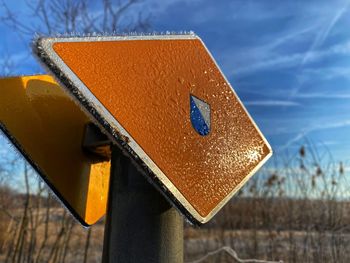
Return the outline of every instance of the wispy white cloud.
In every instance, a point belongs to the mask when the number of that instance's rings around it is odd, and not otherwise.
[[[350,2],[350,0],[346,0],[338,9],[337,8],[333,16],[330,20],[325,26],[323,30],[318,34],[307,52],[301,62],[301,67],[302,67],[311,60],[312,60],[312,56],[314,55],[316,49],[323,44],[326,39],[329,35],[331,31],[340,19],[345,13],[348,9]],[[300,80],[300,83],[294,87],[292,91],[290,96],[291,98],[297,94],[302,87],[304,82]]]
[[[323,93],[302,93],[298,94],[293,98],[308,99],[350,99],[350,93],[330,93],[327,92]]]
[[[315,87],[315,82],[324,84],[329,83],[329,85],[325,86],[325,90],[321,91],[318,89],[314,92],[306,91],[300,92],[293,95],[293,98],[290,97],[286,91],[288,87],[292,87],[292,84],[286,86],[286,84],[279,86],[274,86],[269,92],[269,98],[286,100],[287,99],[292,99],[290,100],[299,99],[346,99],[350,98],[350,90],[345,88],[350,85],[350,66],[335,66],[331,65],[324,67],[311,67],[304,69],[302,73],[298,74],[298,80],[308,84],[308,86]],[[253,82],[245,81],[247,82],[242,81],[238,87],[238,91],[242,92],[262,96],[266,96],[267,92],[266,88]],[[332,82],[335,80],[341,80],[343,84],[342,89],[339,89],[339,85],[336,90]],[[333,81],[331,82],[325,82],[327,81]]]
[[[252,106],[269,106],[267,107],[274,106],[288,106],[286,107],[293,106],[300,106],[300,104],[296,102],[291,101],[275,100],[260,100],[256,101],[248,101],[244,103],[245,105]]]
[[[329,23],[325,26],[324,30],[320,31],[319,33],[310,47],[308,52],[306,52],[305,56],[303,59],[301,64],[304,65],[308,60],[313,51],[322,44],[326,39],[331,31],[339,20],[344,14],[347,11],[350,4],[350,0],[346,1],[345,1],[343,5],[337,10],[336,11],[334,15],[331,19]]]
[[[314,68],[310,68],[304,69],[300,76],[301,81],[305,82],[309,80],[316,80],[314,79],[321,80],[330,80],[338,77],[342,77],[350,79],[350,65],[348,66],[341,66],[343,67],[337,66],[320,67]]]
[[[315,147],[326,147],[331,146],[338,145],[343,142],[341,142],[333,140],[330,140],[326,141],[320,141],[316,142],[312,141],[312,146]],[[294,148],[300,148],[300,144],[293,144],[288,147],[289,149]],[[309,142],[309,137],[308,140]],[[301,143],[303,143],[302,141]]]
[[[330,11],[328,5],[324,5],[324,2],[320,3],[321,7],[317,8],[311,8],[305,3],[306,7],[300,11],[294,10],[294,15],[298,15],[299,19],[293,23],[293,26],[287,27],[284,31],[271,32],[268,38],[259,38],[259,45],[237,48],[223,51],[220,58],[225,68],[231,68],[231,74],[235,76],[243,74],[250,74],[260,70],[285,68],[294,67],[301,67],[305,65],[327,56],[343,52],[349,55],[349,41],[326,48],[320,50],[321,45],[328,37],[339,21],[349,10],[350,0],[346,1],[335,1],[333,7],[334,11]],[[310,47],[304,51],[295,53],[295,49],[290,47],[293,43],[297,46],[306,42],[311,42]],[[293,52],[286,52],[286,48],[290,48]],[[295,86],[294,90],[295,94],[299,88]],[[342,51],[342,46],[348,49]]]
[[[235,75],[242,74],[252,73],[256,71],[264,69],[281,68],[286,68],[296,66],[302,61],[306,54],[305,51],[301,53],[291,54],[292,55],[278,56],[276,55],[274,58],[267,60],[248,66],[235,70]],[[311,62],[316,61],[322,58],[333,55],[339,55],[341,54],[346,55],[350,55],[350,41],[332,46],[322,50],[315,50],[308,53],[308,61],[306,62]]]
[[[323,130],[341,128],[350,126],[350,119],[346,119],[348,120],[345,120],[337,122],[325,124],[325,123],[320,124],[316,124],[312,126],[310,126],[304,129],[291,139],[283,146],[279,149],[281,150],[285,149],[289,147],[293,144],[299,141],[304,138],[309,134],[312,132]]]
[[[197,2],[200,4],[195,7],[200,8],[200,12],[194,12],[190,19],[197,24],[208,23],[208,21],[218,20],[218,19],[227,21],[238,20],[245,21],[250,23],[259,22],[265,22],[266,20],[284,18],[289,16],[293,11],[287,7],[291,5],[288,2],[283,5],[274,5],[274,8],[270,8],[270,5],[262,2],[257,1],[252,4],[246,2],[248,1],[236,1],[228,0],[213,4],[212,0],[190,0],[186,2]],[[181,0],[177,0],[184,3],[187,1]]]
[[[231,70],[231,74],[234,75],[249,73],[253,73],[258,70],[275,66],[283,62],[284,58],[288,57],[288,60],[292,60],[292,57],[282,55],[278,52],[276,50],[288,44],[297,42],[306,37],[319,28],[318,23],[305,27],[304,25],[296,27],[278,34],[271,36],[258,45],[249,47],[233,47],[218,53],[222,54],[217,58],[221,61],[224,68],[235,68]],[[304,55],[305,54],[297,54],[294,64],[298,64]]]

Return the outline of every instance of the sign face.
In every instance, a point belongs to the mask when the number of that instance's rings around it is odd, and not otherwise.
[[[249,115],[203,43],[195,34],[183,35],[115,36],[91,37],[43,38],[38,39],[34,48],[37,55],[70,93],[108,133],[111,140],[117,143],[143,170],[146,177],[193,222],[200,224],[210,220],[272,154],[271,148]]]
[[[91,225],[101,218],[105,213],[108,194],[110,166],[108,161],[95,163],[93,159],[83,152],[82,144],[85,126],[90,121],[86,114],[82,111],[50,76],[44,75],[19,77],[0,79],[0,128],[30,163],[74,216],[84,225]]]

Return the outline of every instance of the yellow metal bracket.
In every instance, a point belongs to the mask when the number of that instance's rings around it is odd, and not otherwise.
[[[108,194],[110,167],[109,141],[104,137],[101,141],[101,137],[91,137],[96,129],[91,128],[90,119],[79,106],[75,104],[51,76],[45,75],[0,78],[0,117],[1,129],[40,175],[64,204],[79,221],[86,226],[93,224],[101,218],[105,213]],[[91,154],[95,150],[95,154]]]

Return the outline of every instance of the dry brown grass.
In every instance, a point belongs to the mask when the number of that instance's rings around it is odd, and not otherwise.
[[[288,262],[350,262],[350,204],[346,198],[345,192],[348,187],[346,173],[342,164],[332,164],[318,160],[316,153],[311,153],[311,149],[303,147],[296,156],[290,159],[283,167],[267,168],[252,180],[210,223],[203,227],[197,229],[186,224],[185,235],[185,262],[193,261],[225,246],[233,248],[242,259],[250,258]],[[89,238],[89,231],[81,227],[60,205],[55,199],[47,195],[44,187],[39,183],[34,192],[30,184],[25,184],[27,192],[19,194],[6,187],[0,188],[0,262],[101,262],[104,225],[102,221],[91,228]],[[232,257],[223,251],[214,255],[208,256],[204,262],[232,262]],[[27,169],[23,176],[28,177],[32,174]]]
[[[204,254],[224,246],[229,246],[239,253],[241,258],[255,258],[269,260],[282,260],[286,262],[350,262],[350,228],[350,206],[348,190],[350,185],[343,163],[335,163],[327,151],[319,152],[310,143],[301,147],[295,155],[280,162],[274,167],[267,167],[251,180],[233,200],[203,229],[194,229],[189,226],[186,232],[186,260],[192,260]],[[232,262],[232,258],[224,253],[211,257],[209,262]]]

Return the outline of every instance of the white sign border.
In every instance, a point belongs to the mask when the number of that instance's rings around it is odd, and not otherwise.
[[[209,221],[232,197],[250,178],[272,155],[272,151],[271,147],[255,123],[228,81],[202,40],[193,33],[189,34],[140,35],[93,36],[69,37],[71,36],[57,37],[38,38],[34,47],[34,52],[47,69],[52,72],[56,79],[62,86],[66,88],[70,96],[73,94],[76,102],[81,108],[81,101],[82,99],[89,103],[89,107],[84,105],[85,111],[96,120],[98,126],[103,130],[107,130],[104,124],[106,122],[113,128],[111,132],[106,132],[107,136],[112,140],[120,144],[120,140],[124,137],[129,138],[125,143],[129,146],[123,149],[130,156],[130,149],[135,152],[137,156],[151,171],[155,175],[171,194],[164,193],[164,188],[154,182],[150,176],[146,176],[165,196],[169,200],[175,205],[181,213],[188,215],[178,207],[178,202],[186,209],[190,216],[189,220],[193,223],[192,217],[198,223],[203,224]],[[150,40],[191,40],[195,39],[200,40],[203,45],[238,100],[270,151],[249,174],[247,174],[243,180],[205,217],[201,216],[198,212],[182,194],[162,171],[144,151],[132,137],[93,94],[56,53],[53,48],[54,44],[60,42],[85,42],[108,41]],[[71,82],[71,88],[62,81],[63,76]],[[78,95],[70,89],[73,88],[77,89],[82,97]],[[102,120],[96,118],[96,113],[103,118],[104,123],[100,123]],[[43,61],[43,56],[47,57],[49,61]],[[59,72],[52,69],[57,68]],[[91,112],[92,109],[97,112]],[[173,196],[176,200],[170,197]]]

